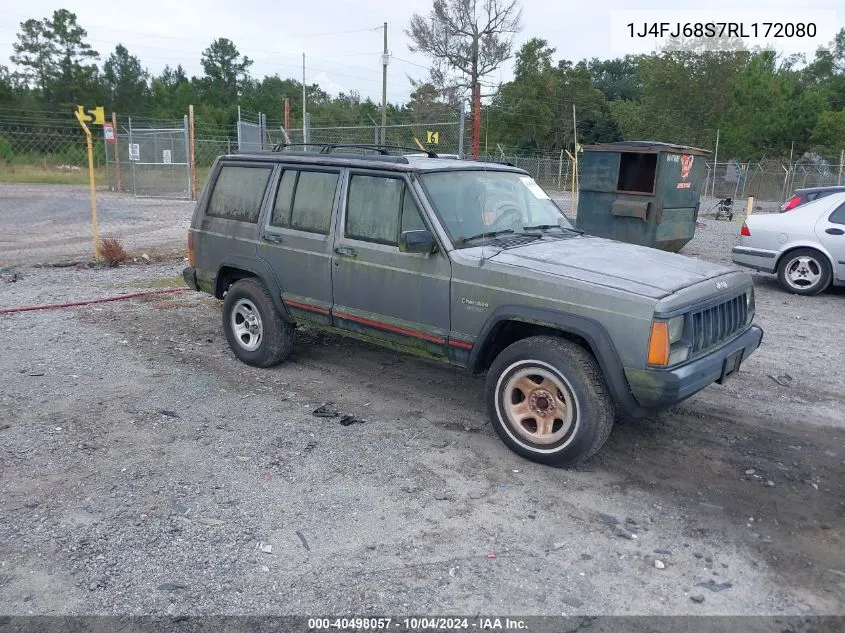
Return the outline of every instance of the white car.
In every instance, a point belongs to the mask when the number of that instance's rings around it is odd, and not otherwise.
[[[732,262],[763,272],[777,274],[780,285],[787,291],[802,295],[817,295],[831,285],[845,286],[845,193],[836,193],[799,206],[786,213],[751,215],[743,223],[738,244],[732,250]]]

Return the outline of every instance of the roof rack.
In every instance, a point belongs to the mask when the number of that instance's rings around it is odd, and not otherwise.
[[[358,144],[328,143],[310,142],[308,143],[280,143],[275,145],[272,151],[279,152],[290,147],[319,147],[319,153],[324,154],[330,154],[337,149],[360,149],[373,151],[383,155],[390,155],[388,150],[397,150],[418,152],[420,148],[413,148],[394,145]],[[423,150],[427,157],[432,158],[437,158],[438,156],[435,152],[428,150]]]

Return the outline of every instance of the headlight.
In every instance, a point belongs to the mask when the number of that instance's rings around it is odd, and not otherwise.
[[[678,316],[669,320],[668,325],[669,341],[670,345],[679,341],[683,337],[684,321],[684,316]]]
[[[755,303],[755,299],[754,288],[752,287],[745,292],[747,313],[746,322],[745,324],[748,325],[753,321],[754,316],[756,307]]]

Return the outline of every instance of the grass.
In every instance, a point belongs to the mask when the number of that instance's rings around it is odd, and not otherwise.
[[[61,170],[55,167],[39,165],[13,165],[0,163],[0,183],[9,184],[43,184],[66,185],[88,185],[88,168],[82,168],[76,171]],[[200,193],[208,177],[210,169],[206,167],[198,167],[196,171],[197,185],[197,196]],[[98,187],[108,186],[108,174],[104,167],[95,170],[95,182]],[[124,181],[123,188],[132,185]]]
[[[76,171],[60,170],[54,167],[49,167],[33,165],[16,165],[0,164],[0,183],[13,184],[51,184],[74,185],[87,185],[89,181],[87,168]],[[107,177],[105,169],[97,169],[95,173],[95,179],[98,186],[107,184]]]

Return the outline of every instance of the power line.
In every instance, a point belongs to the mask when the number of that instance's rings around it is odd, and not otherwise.
[[[375,31],[383,29],[381,25],[380,26],[329,32],[302,34],[297,34],[285,33],[285,40],[305,39],[315,37],[326,37]],[[182,40],[189,39],[182,36],[165,35],[140,31],[129,29],[124,29],[101,25],[91,24],[85,26],[79,25],[86,29],[97,29],[106,31],[119,32],[160,39],[169,39]],[[32,16],[18,14],[2,11],[0,11],[0,15],[6,15],[17,18],[30,19]],[[47,19],[53,16],[46,16]],[[15,28],[13,27],[4,27],[7,28]]]

